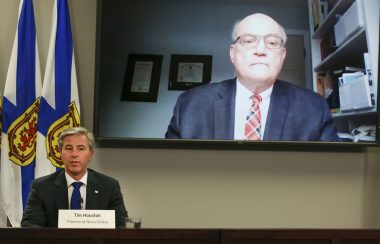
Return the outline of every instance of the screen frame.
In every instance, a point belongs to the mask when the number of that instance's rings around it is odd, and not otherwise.
[[[143,148],[166,149],[186,149],[209,150],[249,150],[280,151],[318,151],[327,152],[331,151],[336,152],[360,152],[366,150],[367,147],[380,147],[380,113],[376,112],[376,142],[334,142],[312,141],[255,141],[233,140],[215,140],[193,139],[176,139],[154,138],[111,137],[101,136],[99,123],[100,119],[100,75],[101,31],[101,22],[102,10],[101,5],[103,0],[97,0],[96,36],[95,72],[94,103],[93,128],[93,132],[97,147],[114,148]],[[377,99],[377,112],[379,109],[379,104],[380,100],[378,94]],[[378,70],[380,70],[380,62],[378,62]],[[379,81],[377,87],[379,95]],[[378,59],[380,54],[379,50]]]

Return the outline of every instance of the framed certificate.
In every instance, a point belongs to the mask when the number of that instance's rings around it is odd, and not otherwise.
[[[186,90],[193,87],[204,84],[210,83],[211,79],[212,55],[186,55],[172,54],[171,57],[169,77],[169,90]]]
[[[134,101],[153,102],[157,102],[158,90],[161,70],[163,55],[133,54],[129,54],[128,59],[124,82],[121,98],[122,101]]]

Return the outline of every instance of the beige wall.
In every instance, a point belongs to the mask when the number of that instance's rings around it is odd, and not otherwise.
[[[355,152],[318,152],[260,151],[171,150],[112,148],[98,148],[91,167],[119,179],[130,215],[143,217],[143,227],[223,228],[227,227],[266,228],[370,228],[380,227],[380,199],[379,182],[380,168],[378,163],[380,156],[380,150],[376,148]],[[93,103],[95,48],[96,0],[69,0],[70,6],[80,94],[82,118],[85,126],[92,130],[93,116]],[[0,0],[0,91],[3,91],[16,25],[19,0]],[[42,74],[45,69],[53,0],[34,0]]]

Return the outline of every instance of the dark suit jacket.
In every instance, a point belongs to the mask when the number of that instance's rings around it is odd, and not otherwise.
[[[296,86],[284,81],[277,80],[273,88],[263,140],[282,141],[339,141],[334,121],[324,98],[309,90]],[[217,83],[201,86],[191,89],[180,95],[174,109],[173,116],[167,130],[165,137],[175,139],[179,138],[188,139],[234,139],[234,127],[236,84],[236,79],[232,79]]]
[[[21,227],[58,227],[58,209],[69,209],[67,185],[64,170],[62,170],[34,180],[32,183],[26,207],[24,211],[21,223]],[[127,212],[125,208],[123,198],[118,181],[112,178],[89,169],[88,170],[88,174],[86,196],[86,209],[115,210],[115,215],[116,227],[125,227],[125,219],[127,216]]]

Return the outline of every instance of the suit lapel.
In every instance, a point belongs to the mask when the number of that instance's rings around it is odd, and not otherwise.
[[[98,198],[100,193],[99,186],[98,188],[99,183],[96,177],[92,171],[90,170],[88,170],[87,188],[86,195],[86,209],[99,209],[98,202]]]
[[[214,105],[214,134],[215,139],[234,139],[234,122],[235,106],[236,84],[236,79],[233,79],[223,83],[219,91],[219,98],[215,100]]]
[[[58,209],[67,209],[69,208],[68,201],[68,195],[67,184],[65,176],[64,170],[61,170],[57,176],[57,177],[54,183],[56,188],[54,192],[54,196],[57,208]]]
[[[290,96],[289,96],[287,88],[281,80],[277,80],[274,85],[272,93],[271,98],[266,125],[265,129],[264,140],[281,140],[283,134],[283,130],[287,116],[289,105],[289,100]]]

